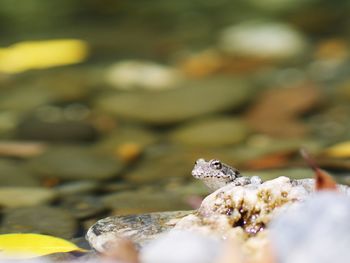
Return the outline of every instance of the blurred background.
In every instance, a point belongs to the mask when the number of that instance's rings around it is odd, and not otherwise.
[[[313,176],[299,156],[298,150],[303,147],[313,153],[320,166],[331,171],[339,182],[350,183],[350,105],[350,63],[349,59],[350,23],[350,4],[346,1],[306,0],[244,0],[239,1],[217,0],[139,1],[83,0],[29,0],[25,1],[1,0],[0,5],[0,180],[1,233],[22,232],[36,232],[70,239],[82,236],[97,219],[107,216],[195,208],[199,198],[210,192],[190,175],[196,158],[216,158],[242,170],[247,175],[259,173],[265,180],[283,175],[293,178],[303,178]]]

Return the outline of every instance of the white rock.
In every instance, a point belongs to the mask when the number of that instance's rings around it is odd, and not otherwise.
[[[330,263],[334,262],[341,263],[349,262],[350,234],[350,199],[347,195],[334,192],[317,192],[303,203],[297,203],[285,212],[272,220],[269,226],[271,240],[277,257],[277,261],[283,263]]]
[[[140,252],[141,263],[207,263],[213,263],[220,253],[222,248],[222,242],[216,239],[205,236],[184,231],[172,231],[167,233],[145,246]]]
[[[208,196],[204,199],[198,211],[198,215],[190,215],[183,218],[176,224],[175,229],[184,229],[203,234],[225,238],[225,237],[237,235],[237,229],[244,229],[245,233],[255,234],[265,228],[266,224],[269,223],[272,217],[284,211],[293,202],[305,200],[314,189],[314,181],[311,179],[302,180],[298,183],[292,181],[287,177],[282,176],[275,179],[267,181],[261,184],[254,184],[242,186],[237,186],[234,184],[229,184],[219,189]]]
[[[301,54],[305,49],[307,45],[303,36],[297,31],[288,25],[283,23],[251,21],[229,27],[223,30],[219,44],[222,50],[234,55],[254,57],[262,58],[281,59],[293,58],[294,57]]]
[[[122,89],[142,88],[151,89],[159,89],[170,88],[180,81],[181,77],[179,72],[173,68],[151,62],[142,61],[134,60],[126,60],[117,63],[111,66],[107,71],[105,77],[106,81],[111,85],[117,88]]]

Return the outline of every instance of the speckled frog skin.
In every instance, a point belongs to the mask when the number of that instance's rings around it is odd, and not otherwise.
[[[255,184],[260,184],[261,180],[258,176],[248,177],[242,176],[240,172],[236,169],[216,159],[214,159],[207,161],[201,158],[196,161],[194,167],[192,171],[192,175],[197,179],[201,180],[206,184],[208,188],[214,191],[230,183],[233,183],[237,185],[245,185],[254,183]]]

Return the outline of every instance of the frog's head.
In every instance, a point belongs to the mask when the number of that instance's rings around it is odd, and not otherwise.
[[[207,161],[204,159],[198,159],[195,163],[195,165],[192,171],[192,174],[195,178],[199,179],[210,178],[208,177],[215,178],[227,178],[229,175],[226,166],[223,165],[220,160],[215,159],[209,160],[211,161]]]

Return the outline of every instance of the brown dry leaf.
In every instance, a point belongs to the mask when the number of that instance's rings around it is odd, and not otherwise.
[[[325,171],[321,169],[316,169],[315,172],[316,187],[316,191],[325,190],[337,190],[337,186],[335,181],[332,177],[331,175],[330,175]]]
[[[305,83],[299,86],[287,88],[279,88],[271,89],[263,93],[260,98],[252,108],[251,108],[246,115],[247,122],[255,129],[260,132],[273,136],[277,136],[296,137],[305,135],[308,131],[307,127],[298,120],[298,116],[310,110],[319,102],[321,97],[320,90],[310,83]]]
[[[335,180],[325,171],[319,168],[315,162],[306,151],[307,150],[302,149],[300,152],[304,159],[310,167],[314,170],[315,174],[315,176],[316,186],[315,184],[316,191],[327,190],[331,190],[336,191],[337,189],[337,185]]]

